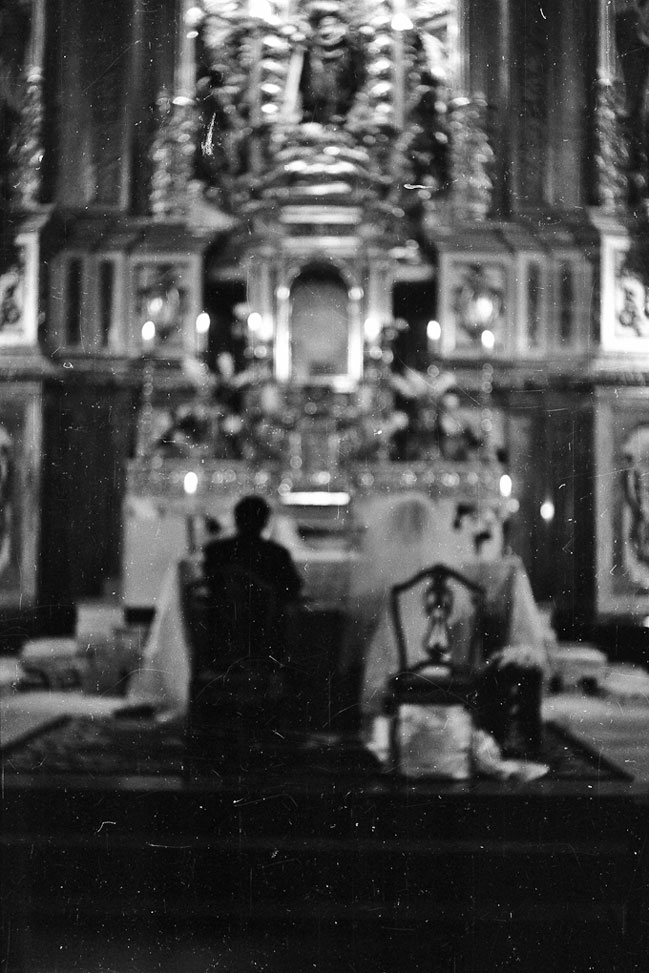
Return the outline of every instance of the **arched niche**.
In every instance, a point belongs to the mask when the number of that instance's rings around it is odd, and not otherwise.
[[[309,263],[296,271],[289,285],[281,289],[276,354],[276,369],[278,378],[298,384],[315,384],[352,385],[362,377],[363,351],[361,305],[363,289],[352,283],[338,267],[325,261]]]

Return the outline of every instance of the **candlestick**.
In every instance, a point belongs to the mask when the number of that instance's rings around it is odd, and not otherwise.
[[[33,0],[32,5],[32,24],[29,55],[28,74],[30,78],[40,77],[42,72],[45,38],[45,9],[44,0]]]
[[[609,8],[609,4],[600,0],[599,6],[599,21],[598,25],[599,43],[599,66],[599,74],[601,79],[607,82],[611,81],[611,74],[612,70],[611,61],[611,32]]]
[[[402,132],[405,122],[405,91],[404,48],[403,35],[405,31],[412,29],[413,25],[405,9],[404,0],[393,0],[393,16],[391,22],[393,37],[394,96],[393,100],[394,120],[396,129]]]
[[[176,90],[177,96],[193,99],[195,92],[196,70],[195,47],[195,40],[198,35],[196,28],[195,5],[191,0],[183,0],[182,9]]]
[[[145,357],[142,372],[142,395],[139,422],[138,421],[137,453],[139,457],[145,457],[150,454],[152,446],[153,416],[154,365],[153,360],[149,357]]]

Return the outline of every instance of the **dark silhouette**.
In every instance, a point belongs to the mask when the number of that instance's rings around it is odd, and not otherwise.
[[[261,536],[270,519],[271,508],[264,498],[252,495],[244,498],[237,503],[234,513],[237,533],[231,537],[208,541],[204,548],[204,572],[206,580],[212,587],[225,569],[234,568],[251,573],[275,590],[278,602],[284,605],[296,599],[302,587],[302,582],[288,550],[281,545]]]
[[[288,698],[290,647],[287,605],[299,595],[301,579],[286,547],[261,537],[271,515],[270,505],[260,496],[246,496],[235,507],[236,535],[227,538],[209,540],[204,547],[204,584],[188,594],[187,607],[192,644],[192,674],[190,694],[190,736],[199,741],[225,729],[252,734],[286,725],[290,718]]]
[[[305,52],[300,85],[302,103],[303,121],[329,125],[338,125],[344,121],[364,80],[364,67],[361,50],[350,34],[347,24],[335,9],[316,12],[311,19],[312,35],[310,44]]]

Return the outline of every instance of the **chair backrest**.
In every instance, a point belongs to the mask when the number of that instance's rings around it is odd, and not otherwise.
[[[474,704],[475,678],[482,665],[482,622],[484,590],[459,572],[441,563],[419,572],[408,580],[391,588],[390,609],[397,643],[398,669],[388,680],[384,711],[390,716],[389,733],[390,764],[393,770],[408,777],[428,776],[446,779],[463,780],[470,776],[471,709]]]
[[[206,669],[223,672],[234,666],[272,659],[279,650],[280,626],[280,612],[275,588],[257,575],[238,566],[226,566],[212,574],[209,584],[205,582],[190,584],[185,589],[184,595],[187,630],[192,648],[194,673]]]
[[[455,671],[476,672],[481,668],[483,661],[482,643],[485,589],[454,569],[442,564],[436,564],[421,571],[406,581],[391,587],[390,609],[397,645],[399,671],[416,670],[432,665],[446,665]]]

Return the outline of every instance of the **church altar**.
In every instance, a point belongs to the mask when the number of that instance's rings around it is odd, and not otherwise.
[[[398,17],[390,4],[305,3],[261,5],[254,15],[246,4],[198,4],[181,56],[184,101],[160,102],[160,136],[150,203],[157,223],[155,243],[143,239],[135,270],[135,312],[131,325],[140,344],[142,383],[137,448],[128,466],[123,523],[123,585],[126,607],[152,607],[168,564],[193,549],[206,515],[230,529],[232,505],[247,492],[271,498],[287,544],[308,580],[320,575],[309,596],[344,601],[344,590],[331,590],[364,528],[368,506],[412,491],[428,495],[438,507],[441,537],[435,557],[470,555],[479,520],[486,517],[496,551],[502,549],[503,526],[513,507],[501,490],[507,451],[504,418],[494,397],[493,350],[511,328],[505,314],[502,241],[484,237],[485,260],[437,264],[422,227],[462,214],[480,222],[487,210],[491,188],[482,153],[472,152],[471,190],[460,177],[462,163],[449,135],[452,126],[458,151],[466,136],[483,145],[481,108],[455,96],[461,87],[452,50],[457,24],[451,4],[436,12],[426,3],[405,4]],[[180,131],[202,148],[186,206],[164,174],[187,180],[187,165],[172,151]],[[210,249],[204,218],[219,211],[222,240]],[[190,229],[179,246],[174,220]],[[251,49],[240,43],[249,32]]]
[[[502,468],[495,464],[450,462],[363,464],[344,470],[320,471],[308,477],[278,468],[259,468],[243,461],[222,461],[192,456],[134,461],[129,464],[124,514],[123,561],[123,597],[126,608],[153,608],[168,565],[191,551],[201,536],[205,517],[216,518],[225,530],[231,529],[233,504],[245,494],[254,493],[266,496],[274,504],[274,537],[288,546],[304,577],[306,598],[344,605],[355,549],[369,509],[380,503],[389,508],[392,499],[410,492],[429,496],[439,512],[439,539],[431,558],[456,562],[472,555],[477,522],[486,520],[492,533],[491,545],[496,552],[502,549],[503,528],[508,512],[507,501],[498,492]]]

